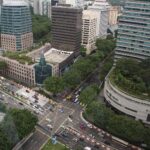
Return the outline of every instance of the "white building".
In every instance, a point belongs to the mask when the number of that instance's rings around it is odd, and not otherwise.
[[[116,87],[117,86],[112,85],[111,81],[108,79],[110,78],[106,78],[105,82],[104,91],[104,96],[106,100],[111,106],[124,113],[135,118],[136,120],[140,120],[144,122],[145,123],[150,124],[150,101],[148,100],[140,99],[130,95],[129,94],[122,91]]]
[[[59,0],[59,3],[68,4],[69,4],[74,7],[79,7],[84,8],[84,0]]]
[[[34,7],[34,14],[45,15],[49,17],[50,19],[51,17],[51,0],[34,0],[33,9]]]
[[[109,10],[109,25],[112,26],[117,24],[117,22],[119,11],[118,9],[120,9],[116,6],[111,6]]]
[[[92,6],[89,6],[88,9],[89,10],[95,11],[96,12],[98,17],[97,20],[97,29],[96,33],[97,37],[106,37],[107,33],[108,24],[109,18],[109,10],[110,6],[108,2],[105,0],[95,0],[95,1]]]
[[[97,13],[92,11],[93,10],[84,10],[83,12],[83,16],[82,21],[83,19],[82,30],[82,45],[87,49],[86,54],[90,54],[93,49],[94,51],[95,47],[96,37],[96,33],[97,17]]]

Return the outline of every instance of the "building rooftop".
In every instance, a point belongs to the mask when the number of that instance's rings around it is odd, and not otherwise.
[[[92,19],[97,18],[97,13],[95,11],[89,10],[84,10],[83,13],[83,19]]]
[[[28,6],[28,3],[24,0],[4,0],[3,2],[3,6]]]
[[[44,54],[46,61],[51,64],[57,64],[62,62],[68,58],[72,53],[73,55],[73,52],[65,51],[58,50],[54,48],[52,48]]]

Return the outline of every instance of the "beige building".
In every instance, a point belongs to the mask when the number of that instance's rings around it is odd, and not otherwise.
[[[0,61],[5,61],[7,64],[7,69],[6,69],[1,73],[4,75],[15,80],[28,86],[34,86],[35,84],[35,73],[33,65],[23,64],[22,64],[15,60],[9,59],[10,58],[0,56]]]
[[[110,26],[115,25],[117,24],[117,20],[118,16],[119,13],[118,8],[117,6],[111,6],[109,10],[109,24]]]
[[[82,30],[82,45],[87,49],[86,54],[90,54],[93,49],[94,51],[95,47],[96,37],[96,33],[97,17],[97,13],[92,11],[93,10],[84,10],[83,12],[83,16],[82,21],[83,19]]]
[[[73,52],[59,50],[54,48],[51,48],[50,50],[45,53],[44,54],[47,64],[50,64],[52,68],[52,76],[58,76],[62,75],[62,74],[69,66],[72,63],[74,55]]]
[[[12,51],[17,51],[17,37],[14,35],[5,34],[1,34],[1,43],[2,49]],[[21,42],[20,40],[21,45],[20,50],[25,50],[32,47],[33,43],[33,34],[31,33],[27,33],[22,35],[21,36]]]

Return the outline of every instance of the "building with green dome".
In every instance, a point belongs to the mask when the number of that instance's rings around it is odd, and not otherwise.
[[[52,76],[52,69],[51,65],[48,65],[45,60],[44,54],[41,54],[40,60],[39,63],[34,66],[35,70],[35,80],[36,84],[41,84],[39,85],[43,84],[43,82],[47,77]]]

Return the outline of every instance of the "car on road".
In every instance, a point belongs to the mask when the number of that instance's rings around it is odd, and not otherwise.
[[[47,124],[47,127],[51,129],[53,129],[53,126],[51,124]]]
[[[79,94],[78,94],[74,97],[78,98],[79,96]]]
[[[86,129],[86,125],[82,123],[80,123],[80,129],[85,130]]]
[[[107,141],[104,141],[105,144],[110,145],[110,142],[106,140]]]
[[[78,102],[78,98],[77,98],[72,102],[77,103]]]
[[[66,138],[68,137],[68,134],[66,132],[62,132],[61,135],[62,136]]]
[[[65,109],[61,108],[60,107],[59,112],[63,113],[65,111],[63,110]]]
[[[52,119],[46,118],[46,121],[50,122],[48,123],[53,122],[50,120]]]
[[[23,103],[19,102],[20,105],[23,105]]]

